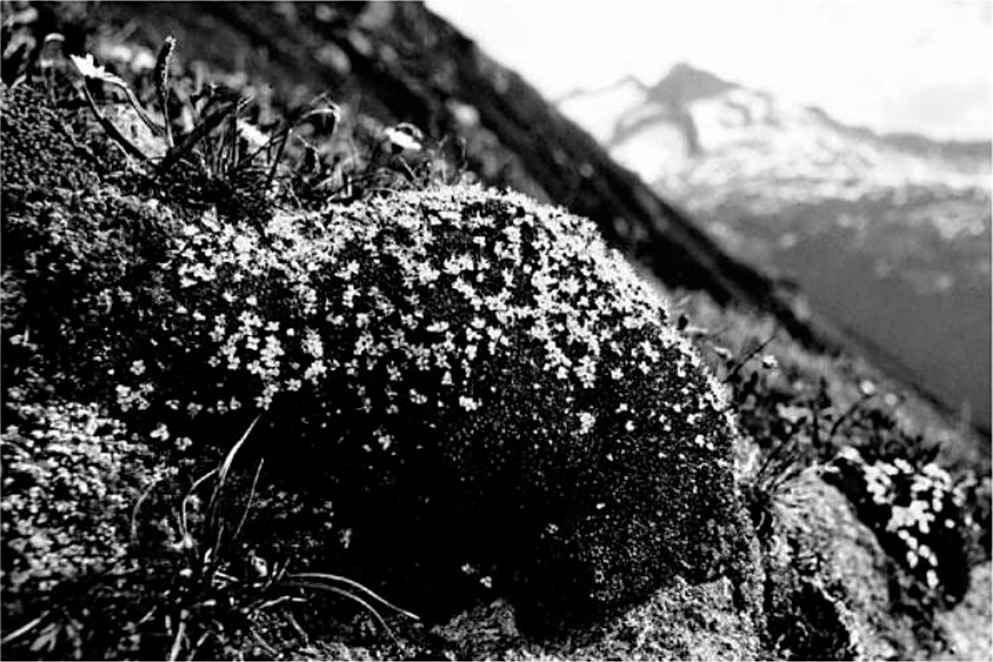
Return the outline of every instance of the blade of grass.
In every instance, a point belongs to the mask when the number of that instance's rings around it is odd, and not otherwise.
[[[169,67],[175,47],[176,41],[172,35],[166,37],[162,47],[159,52],[154,71],[157,95],[164,121],[165,135],[167,144],[170,149],[175,146],[168,109],[169,89]]]
[[[216,468],[209,471],[194,482],[190,489],[184,497],[181,503],[180,516],[180,523],[181,533],[185,539],[188,535],[187,516],[187,506],[189,501],[194,495],[199,486],[213,475],[217,473],[218,469]]]
[[[27,634],[41,623],[53,611],[49,609],[34,619],[0,639],[0,645],[5,645]]]
[[[174,662],[178,660],[181,649],[183,639],[185,639],[186,627],[189,614],[187,610],[183,609],[180,614],[179,622],[174,640],[167,660],[170,662]]]
[[[247,102],[243,97],[235,101],[223,102],[220,108],[216,109],[208,115],[187,135],[179,145],[169,150],[157,168],[157,172],[160,176],[170,169],[178,160],[191,151],[195,146],[215,129],[222,124],[225,119],[233,113],[239,113]]]
[[[833,440],[834,436],[839,430],[842,424],[851,418],[862,406],[867,400],[872,398],[874,395],[863,395],[846,410],[834,423],[827,436],[828,440]]]
[[[281,137],[278,148],[272,162],[265,186],[265,191],[268,192],[272,183],[281,160],[289,137],[291,133],[291,129],[289,123],[287,126]]]
[[[774,333],[762,342],[744,357],[738,361],[729,373],[725,377],[723,381],[727,383],[731,380],[733,376],[761,351],[775,338],[777,332],[772,332]]]
[[[234,461],[235,457],[250,435],[260,419],[261,414],[257,414],[246,429],[245,431],[228,453],[219,470],[218,479],[218,487],[223,486],[226,480]]]
[[[136,501],[132,511],[130,522],[130,529],[132,542],[136,542],[138,537],[137,534],[137,520],[140,509],[144,502],[150,495],[157,484],[165,478],[160,478],[153,481],[142,493]]]
[[[204,564],[205,574],[210,577],[219,561],[225,528],[225,522],[219,519],[218,511],[229,473],[237,454],[249,437],[260,418],[262,414],[257,414],[240,438],[231,449],[220,466],[217,470],[217,478],[207,509],[207,531],[215,531],[210,562]]]
[[[141,161],[146,161],[149,159],[135,145],[122,134],[116,126],[106,118],[100,110],[84,82],[82,88],[84,94],[90,108],[94,114],[98,122],[107,134],[125,150],[125,152]]]
[[[329,592],[341,596],[358,604],[371,614],[383,629],[399,647],[400,643],[380,613],[369,603],[360,597],[343,589],[317,582],[291,581],[285,581],[282,585],[288,587],[302,588]]]
[[[260,460],[260,461],[254,476],[247,501],[238,525],[234,534],[234,539],[238,538],[247,519],[255,494],[259,479],[264,463],[264,458]]]
[[[343,576],[328,573],[300,572],[287,575],[287,581],[292,581],[301,580],[305,581],[314,580],[321,580],[341,583],[362,592],[386,607],[413,620],[421,620],[418,616],[391,603],[383,598],[367,587],[358,582]]]

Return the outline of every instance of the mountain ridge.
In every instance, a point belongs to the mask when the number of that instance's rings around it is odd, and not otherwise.
[[[738,82],[725,79],[713,73],[682,60],[675,64],[653,84],[647,84],[636,76],[628,74],[604,85],[589,87],[576,87],[551,99],[554,105],[559,106],[575,99],[605,92],[629,85],[644,92],[655,100],[666,103],[684,102],[690,99],[673,97],[673,90],[696,85],[689,94],[692,99],[709,95],[705,88],[718,91],[738,88],[750,90],[758,94],[772,97],[772,93],[760,87],[754,88]],[[826,123],[864,139],[873,139],[896,144],[919,153],[938,152],[955,152],[981,157],[992,157],[993,141],[980,139],[944,139],[918,132],[906,131],[880,131],[865,125],[838,120],[820,104],[798,104],[804,109],[822,118]]]

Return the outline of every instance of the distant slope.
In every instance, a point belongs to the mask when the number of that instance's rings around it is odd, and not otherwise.
[[[908,381],[919,383],[988,431],[990,412],[990,143],[939,142],[916,134],[882,134],[838,122],[822,109],[796,105],[682,64],[652,87],[625,79],[603,89],[572,93],[557,103],[566,114],[589,128],[619,161],[639,173],[657,192],[690,210],[727,251],[796,284],[810,296],[813,307],[845,331],[852,345],[860,347]]]

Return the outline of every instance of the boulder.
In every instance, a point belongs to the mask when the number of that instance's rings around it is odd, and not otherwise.
[[[531,638],[517,629],[515,608],[501,599],[464,613],[432,631],[443,642],[436,647],[445,655],[459,659],[541,660],[748,660],[763,658],[758,628],[749,615],[738,607],[734,587],[727,577],[691,586],[685,580],[677,579],[672,586],[657,591],[643,603],[600,625],[551,640]]]
[[[900,608],[891,587],[891,578],[897,570],[878,542],[874,533],[856,517],[850,504],[841,492],[823,482],[814,471],[808,470],[789,484],[779,496],[772,531],[762,544],[766,578],[767,644],[777,657],[788,659],[907,659],[922,655],[921,635],[910,613]]]

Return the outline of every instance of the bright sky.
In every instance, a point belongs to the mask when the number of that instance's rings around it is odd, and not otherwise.
[[[674,62],[685,61],[722,77],[802,103],[818,105],[840,120],[886,131],[916,131],[943,138],[990,139],[993,133],[993,0],[612,0],[603,3],[580,0],[428,0],[428,6],[475,39],[487,53],[524,76],[550,99],[578,87],[598,87],[631,73],[649,84],[658,80]]]

